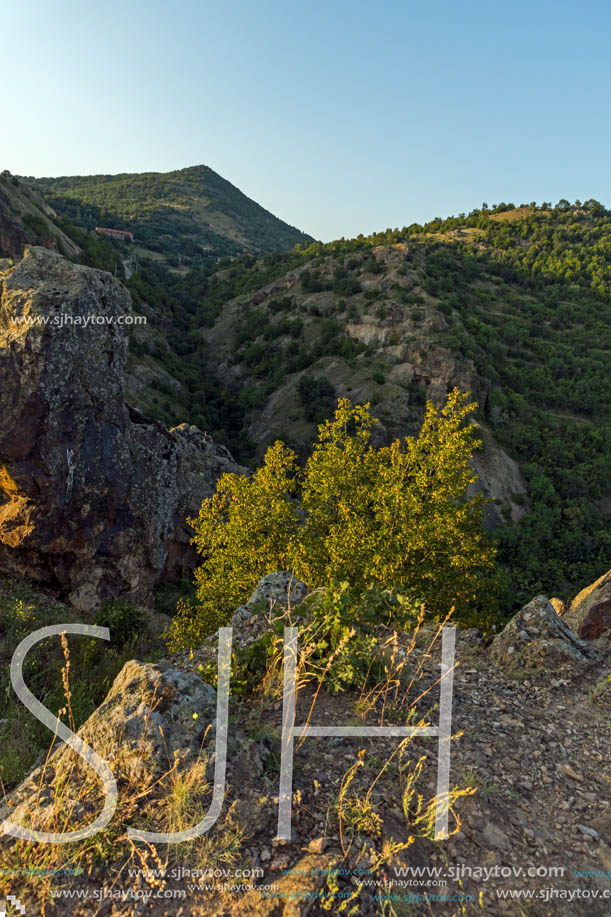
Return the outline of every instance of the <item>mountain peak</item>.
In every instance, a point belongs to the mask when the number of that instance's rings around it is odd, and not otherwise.
[[[56,210],[76,223],[90,229],[100,225],[132,232],[138,245],[162,259],[188,264],[191,259],[232,256],[247,252],[257,255],[292,249],[295,245],[312,241],[310,237],[276,217],[208,166],[200,164],[168,172],[121,173],[113,175],[66,176],[54,178],[27,178],[28,183],[44,193],[45,197]]]

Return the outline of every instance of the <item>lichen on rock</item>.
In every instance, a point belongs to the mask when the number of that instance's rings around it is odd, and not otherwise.
[[[597,659],[597,651],[595,647],[577,637],[563,619],[559,617],[548,599],[542,595],[534,598],[515,615],[491,644],[490,655],[493,661],[509,669],[529,669],[549,665],[559,665],[584,666]]]
[[[48,249],[29,247],[20,263],[0,274],[0,569],[29,577],[51,587],[78,608],[89,609],[107,597],[148,601],[155,582],[195,563],[196,555],[190,544],[191,533],[184,520],[197,512],[203,499],[213,493],[215,481],[225,471],[240,471],[229,452],[193,426],[181,425],[170,431],[126,405],[124,373],[132,308],[128,290],[110,274],[72,263]],[[82,316],[96,316],[86,326],[75,320]]]

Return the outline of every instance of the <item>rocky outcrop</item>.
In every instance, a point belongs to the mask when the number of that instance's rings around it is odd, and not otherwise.
[[[611,572],[610,570],[592,584],[581,591],[572,602],[563,619],[574,631],[581,638],[587,640],[596,639],[606,632],[611,632]]]
[[[142,788],[156,781],[163,782],[173,767],[184,773],[202,761],[202,782],[214,772],[214,742],[216,726],[216,691],[197,675],[174,668],[166,661],[154,665],[131,660],[122,667],[105,699],[78,731],[78,736],[111,767],[115,777],[121,784]],[[62,806],[73,809],[76,819],[86,816],[89,806],[80,804],[83,795],[78,774],[88,768],[71,748],[62,743],[43,765],[35,769],[0,808],[0,822],[8,817],[16,824],[26,817],[37,830],[48,830],[58,805],[58,787],[62,787]],[[245,737],[240,729],[233,728],[228,738],[229,775],[243,781],[242,768],[252,777],[261,772],[261,763],[255,743]],[[42,784],[45,792],[38,791]]]
[[[31,247],[16,266],[0,273],[0,567],[45,583],[81,609],[113,596],[146,602],[156,581],[194,563],[186,517],[196,512],[203,498],[211,494],[217,477],[225,471],[240,471],[228,452],[195,427],[184,424],[169,431],[125,405],[124,368],[127,351],[127,332],[133,319],[129,293],[112,275],[75,264],[46,249]]]
[[[566,665],[574,666],[583,666],[598,660],[599,656],[596,648],[577,637],[563,619],[559,618],[546,596],[537,596],[517,613],[494,640],[490,648],[490,655],[493,661],[508,670],[527,670],[550,666],[554,667]]]
[[[513,522],[518,522],[530,509],[526,486],[518,465],[496,441],[490,432],[479,423],[477,433],[483,447],[474,453],[471,464],[478,477],[477,481],[468,488],[468,496],[480,493],[485,495],[490,501],[484,509],[484,525],[489,531],[500,526],[509,518]]]
[[[291,608],[300,604],[309,592],[308,587],[291,573],[284,571],[278,571],[263,576],[246,604],[237,608],[232,618],[232,624],[237,624],[243,620],[249,619],[256,610],[263,606],[266,612],[273,612],[274,608]]]

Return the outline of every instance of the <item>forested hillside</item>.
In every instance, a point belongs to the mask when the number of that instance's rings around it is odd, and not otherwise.
[[[611,214],[595,201],[560,203],[484,206],[468,214],[325,244],[310,241],[286,252],[194,259],[194,267],[177,270],[151,252],[142,251],[128,284],[136,310],[147,314],[148,324],[132,330],[127,384],[131,404],[167,424],[194,423],[230,447],[239,462],[254,465],[269,443],[280,437],[304,457],[318,422],[331,414],[339,396],[373,404],[380,440],[417,431],[427,397],[437,402],[455,385],[471,392],[480,405],[477,417],[485,444],[483,464],[497,480],[507,478],[505,489],[487,489],[496,500],[499,555],[508,572],[507,610],[538,592],[566,596],[607,569],[611,543],[611,361]],[[86,207],[75,204],[60,224],[82,249],[75,259],[122,274],[127,247],[90,232]],[[145,194],[140,225],[157,218]],[[521,480],[512,471],[498,445],[519,464]]]
[[[611,387],[611,216],[598,202],[556,204],[484,207],[470,214],[327,244],[316,243],[259,259],[249,256],[198,268],[181,278],[172,278],[151,262],[128,281],[137,308],[149,312],[153,320],[132,339],[131,395],[137,404],[168,423],[189,419],[227,443],[242,461],[252,461],[277,435],[299,449],[312,439],[316,423],[329,414],[339,395],[372,402],[384,436],[416,430],[426,397],[440,397],[453,383],[472,390],[480,405],[478,420],[520,465],[529,493],[513,495],[529,512],[497,531],[502,561],[510,571],[509,601],[513,603],[540,591],[567,595],[606,569],[610,549]]]
[[[27,179],[29,183],[44,193],[47,200],[57,212],[80,226],[91,229],[98,225],[131,231],[134,235],[136,248],[158,258],[165,266],[176,268],[193,263],[248,251],[256,254],[290,249],[296,244],[310,241],[310,237],[274,216],[208,167],[202,165],[171,172]]]

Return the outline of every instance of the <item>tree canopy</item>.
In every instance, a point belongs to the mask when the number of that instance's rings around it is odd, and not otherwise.
[[[483,496],[467,497],[467,488],[476,478],[469,461],[478,443],[476,426],[466,420],[475,407],[469,395],[454,389],[441,409],[428,402],[421,433],[377,448],[372,442],[373,418],[367,405],[352,405],[346,398],[339,401],[333,418],[322,423],[311,455],[301,468],[293,451],[279,441],[268,449],[261,467],[250,477],[226,473],[218,482],[215,495],[204,501],[197,518],[190,521],[195,529],[194,542],[203,560],[195,573],[198,603],[181,602],[168,636],[172,648],[192,645],[227,621],[237,605],[246,601],[261,576],[277,570],[288,570],[311,587],[343,582],[357,593],[371,587],[401,587],[413,601],[423,602],[432,615],[445,616],[454,606],[457,619],[475,620],[485,597],[492,609],[495,549],[482,528]]]

